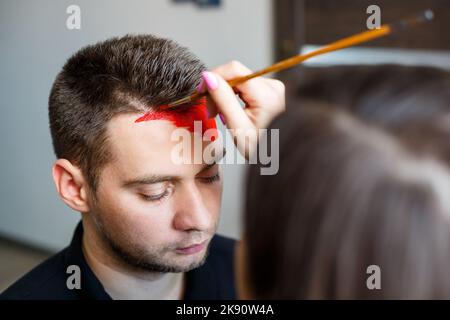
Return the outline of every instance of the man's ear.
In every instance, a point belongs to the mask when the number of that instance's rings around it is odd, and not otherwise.
[[[65,159],[57,159],[52,168],[52,175],[57,190],[62,200],[71,208],[79,212],[89,212],[90,210],[88,198],[88,185],[82,173],[80,168],[74,165],[69,161]]]

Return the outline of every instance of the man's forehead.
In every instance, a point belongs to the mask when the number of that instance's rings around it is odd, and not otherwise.
[[[141,114],[137,113],[123,113],[125,114],[120,114],[112,118],[108,125],[108,129],[110,136],[126,136],[130,138],[135,138],[135,137],[151,133],[155,138],[156,140],[161,139],[165,139],[168,133],[172,131],[176,128],[171,122],[163,119],[156,121],[143,122],[139,124],[135,123],[136,118]],[[168,135],[170,140],[170,133],[169,135]]]
[[[173,123],[175,126],[185,128],[192,132],[193,132],[199,129],[204,134],[208,130],[212,129],[213,131],[217,129],[216,123],[214,119],[209,117],[209,113],[206,104],[206,98],[202,98],[179,106],[174,109],[166,105],[159,106],[157,110],[153,109],[149,111],[137,119],[136,118],[136,123],[147,121],[162,120],[167,120]],[[196,124],[201,123],[201,128],[196,128]]]
[[[175,142],[171,140],[171,136],[176,127],[169,121],[164,120],[147,122],[136,124],[135,120],[138,114],[134,113],[122,114],[113,118],[108,125],[108,132],[109,144],[112,148],[115,155],[120,156],[139,158],[143,156],[147,158],[151,155],[159,155],[158,159],[162,157],[174,146]]]
[[[148,121],[138,123],[134,122],[139,114],[131,113],[129,114],[122,114],[115,117],[108,123],[108,137],[112,155],[114,159],[113,164],[118,171],[125,172],[143,173],[147,172],[151,169],[152,172],[166,172],[190,170],[187,167],[176,164],[173,158],[173,153],[180,144],[179,139],[172,139],[173,130],[181,130],[170,121],[166,120]],[[202,135],[194,134],[186,130],[187,136],[191,138],[191,148],[194,144],[194,139],[202,139]],[[201,145],[204,147],[211,142],[202,141]],[[192,150],[192,156],[194,156],[194,151]]]

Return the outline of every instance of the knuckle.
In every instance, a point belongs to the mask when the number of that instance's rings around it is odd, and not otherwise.
[[[212,71],[220,75],[225,79],[230,79],[234,77],[243,76],[248,74],[252,71],[246,67],[240,62],[236,60],[233,60],[225,64],[219,66],[211,70]]]
[[[285,90],[285,84],[281,81],[277,79],[273,79],[272,82],[275,88],[282,92],[286,91]]]
[[[240,61],[236,60],[232,60],[228,63],[230,67],[230,68],[235,69],[239,69],[243,67],[243,65]]]
[[[229,62],[227,66],[228,66],[231,72],[236,75],[246,75],[250,73],[252,71],[239,61],[237,60],[233,60]]]

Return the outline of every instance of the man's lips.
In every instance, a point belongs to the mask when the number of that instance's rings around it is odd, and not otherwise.
[[[176,253],[177,252],[181,254],[194,254],[199,252],[203,250],[206,246],[208,242],[208,240],[203,241],[203,242],[186,247],[182,248],[176,249]]]

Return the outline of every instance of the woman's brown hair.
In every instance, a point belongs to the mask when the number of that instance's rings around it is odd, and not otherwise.
[[[246,270],[253,296],[264,299],[372,299],[450,298],[450,99],[450,76],[446,71],[423,67],[406,67],[388,65],[366,67],[358,66],[337,67],[309,71],[297,91],[294,99],[288,100],[288,109],[272,123],[270,129],[279,129],[280,165],[278,175],[260,175],[259,165],[252,165],[249,171],[244,229],[246,242],[247,262]],[[381,289],[368,289],[368,266],[380,267]]]

